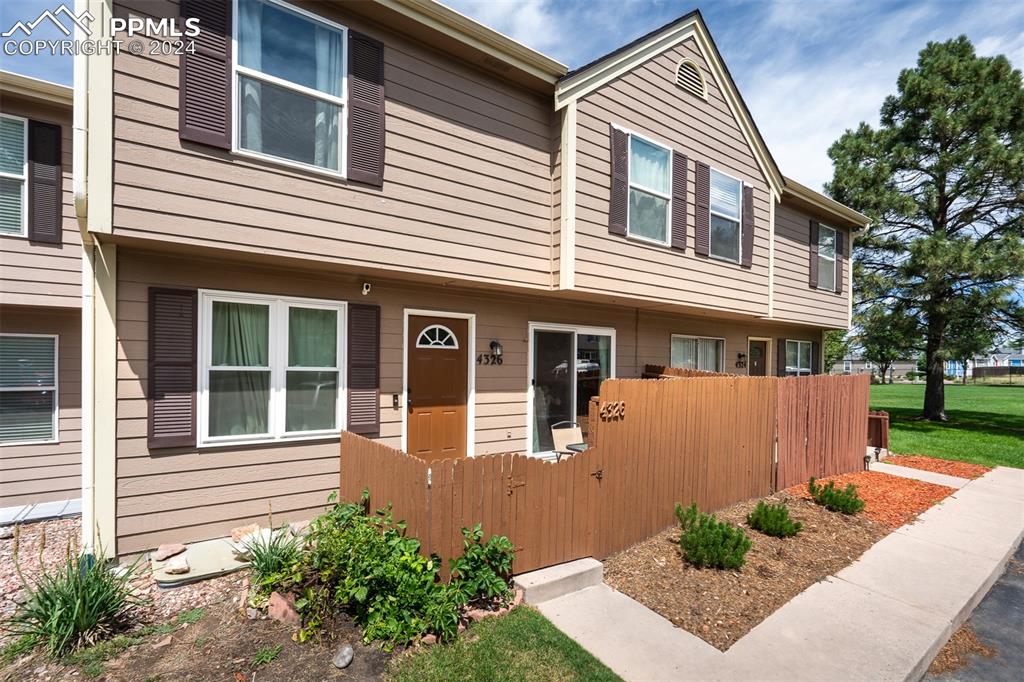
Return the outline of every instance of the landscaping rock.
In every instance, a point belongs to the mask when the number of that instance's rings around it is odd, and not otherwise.
[[[256,620],[261,618],[263,614],[260,610],[252,607],[248,607],[245,609],[246,617],[250,620]]]
[[[289,523],[289,527],[291,534],[297,537],[302,537],[308,535],[310,528],[309,521],[297,521]]]
[[[187,559],[183,556],[177,556],[170,559],[163,568],[164,572],[170,575],[186,574],[191,570]]]
[[[269,599],[267,613],[270,618],[288,625],[297,626],[301,625],[301,618],[295,608],[293,602],[293,596],[285,597],[275,591],[271,595]]]
[[[231,537],[233,542],[237,543],[241,541],[243,537],[258,532],[260,528],[259,524],[249,524],[249,525],[233,528],[231,531]]]
[[[172,636],[169,635],[164,638],[153,644],[152,649],[161,649],[170,646],[172,643]]]
[[[14,532],[13,526],[4,526],[0,528],[0,540],[12,539]]]
[[[437,643],[437,636],[434,634],[427,634],[420,639],[420,643],[428,646],[433,645]]]
[[[342,644],[338,649],[334,655],[332,662],[335,667],[339,669],[343,669],[349,666],[353,659],[354,652],[352,646],[348,644]]]
[[[183,544],[179,543],[173,543],[160,545],[152,557],[157,561],[164,561],[185,551],[187,547]]]
[[[513,599],[511,604],[511,608],[515,608],[519,606],[522,602],[524,597],[524,590],[518,587],[515,591]]]

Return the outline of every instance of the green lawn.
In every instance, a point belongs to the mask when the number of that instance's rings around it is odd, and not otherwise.
[[[451,644],[437,645],[419,653],[412,653],[393,662],[389,676],[398,682],[465,681],[534,681],[560,680],[601,681],[621,680],[613,672],[553,625],[534,609],[523,606],[502,617],[487,618],[474,625]]]
[[[990,466],[1003,465],[1024,468],[1024,386],[947,385],[945,389],[947,424],[916,419],[922,413],[924,384],[892,384],[871,386],[871,408],[890,412],[890,450],[898,453],[927,455],[940,458],[961,460]]]

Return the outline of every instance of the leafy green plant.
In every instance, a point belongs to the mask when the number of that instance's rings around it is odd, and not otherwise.
[[[303,555],[303,539],[290,535],[287,525],[283,525],[280,529],[261,532],[247,542],[247,546],[252,574],[252,583],[261,594],[268,594],[278,586],[294,579]]]
[[[855,514],[863,510],[865,503],[858,495],[856,487],[852,483],[847,485],[845,489],[837,489],[833,480],[823,486],[816,483],[816,479],[812,477],[808,484],[808,489],[814,501],[829,510],[849,515]]]
[[[481,524],[477,524],[471,529],[463,528],[464,546],[463,555],[450,561],[451,577],[449,585],[456,593],[461,604],[467,604],[475,606],[502,606],[508,603],[513,595],[510,584],[514,554],[512,543],[506,536],[493,536],[484,543]]]
[[[718,520],[712,515],[700,513],[695,503],[685,509],[677,503],[675,513],[681,525],[680,545],[686,560],[695,566],[725,569],[736,569],[742,567],[745,555],[752,544],[743,530]]]
[[[28,595],[7,623],[7,629],[16,636],[26,637],[36,645],[43,645],[48,655],[57,657],[108,638],[127,629],[137,621],[136,609],[147,602],[133,590],[132,583],[141,573],[138,561],[117,571],[112,570],[102,551],[94,557],[79,556],[69,544],[62,564],[44,571],[32,581],[26,580],[20,570],[16,537],[13,557],[17,572]],[[45,542],[41,539],[41,551]]]
[[[258,650],[252,659],[253,666],[258,666],[267,664],[277,659],[283,649],[283,645],[279,645],[275,646],[265,646]]]
[[[756,507],[747,517],[747,523],[753,528],[767,535],[782,538],[796,535],[802,528],[802,523],[791,521],[788,509],[784,504],[768,504],[761,500]]]

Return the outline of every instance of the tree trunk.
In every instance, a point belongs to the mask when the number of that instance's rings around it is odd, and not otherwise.
[[[964,358],[962,363],[963,375],[962,384],[965,385],[967,384],[967,366],[968,358]]]
[[[923,411],[924,418],[933,421],[947,421],[944,409],[944,368],[942,359],[939,352],[945,328],[945,319],[934,315],[929,315],[926,344],[926,386]]]

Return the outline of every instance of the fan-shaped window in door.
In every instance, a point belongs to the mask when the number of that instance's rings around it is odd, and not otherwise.
[[[458,343],[457,339],[452,331],[443,325],[432,325],[423,329],[417,338],[416,347],[421,348],[458,349]]]

